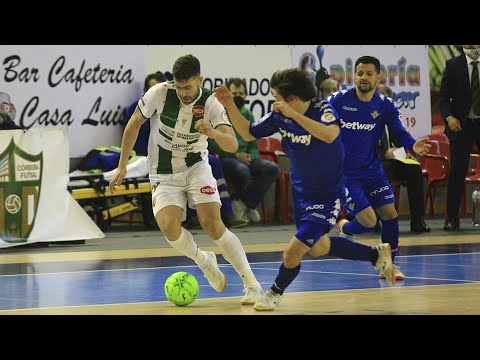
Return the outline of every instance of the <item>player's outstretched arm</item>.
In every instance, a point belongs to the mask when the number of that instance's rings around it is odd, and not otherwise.
[[[137,139],[140,127],[146,120],[137,106],[132,116],[129,120],[124,130],[123,137],[122,135],[121,151],[118,168],[112,179],[109,184],[109,188],[112,193],[115,191],[115,187],[120,186],[127,172],[126,168],[128,163],[129,156]]]
[[[201,134],[203,134],[216,141],[216,142],[223,150],[228,152],[235,153],[238,149],[238,142],[232,127],[228,125],[220,125],[215,129],[213,129],[209,121],[201,119],[196,122],[195,127]]]
[[[414,144],[413,147],[414,152],[419,155],[422,156],[426,155],[428,153],[431,146],[432,145],[428,142],[429,140],[429,138],[427,137],[426,137],[418,139]]]
[[[245,141],[251,141],[256,139],[250,132],[250,123],[241,113],[235,104],[233,99],[233,95],[225,85],[222,85],[214,89],[215,95],[219,102],[224,106],[235,129],[241,136]]]

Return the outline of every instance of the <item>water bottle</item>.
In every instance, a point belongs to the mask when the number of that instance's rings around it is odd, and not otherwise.
[[[473,191],[472,196],[472,222],[475,227],[479,227],[480,225],[480,188],[478,187]]]

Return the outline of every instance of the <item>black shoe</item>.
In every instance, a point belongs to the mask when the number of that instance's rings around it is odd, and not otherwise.
[[[415,232],[419,233],[426,232],[430,232],[431,230],[431,228],[427,225],[426,224],[422,216],[421,218],[414,220],[411,221],[411,227],[410,225],[411,231],[411,232]]]
[[[455,217],[451,218],[447,218],[449,219],[445,222],[444,229],[445,230],[450,231],[454,231],[459,229],[460,228],[459,219],[458,217]]]

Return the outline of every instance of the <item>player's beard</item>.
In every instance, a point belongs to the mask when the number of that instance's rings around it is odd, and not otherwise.
[[[363,93],[368,93],[372,91],[376,86],[376,83],[373,87],[369,82],[367,83],[360,83],[358,87],[359,91]]]
[[[188,105],[192,103],[196,98],[198,98],[200,91],[199,87],[197,92],[196,95],[192,96],[188,96],[180,97],[181,101],[186,105]]]
[[[193,101],[192,97],[183,97],[181,98],[182,102],[186,105],[188,105]]]

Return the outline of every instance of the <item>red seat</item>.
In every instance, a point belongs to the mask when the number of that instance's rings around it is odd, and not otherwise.
[[[422,157],[422,164],[426,170],[427,174],[427,183],[424,200],[425,210],[427,208],[428,201],[430,201],[429,216],[434,216],[434,204],[437,188],[442,187],[445,191],[445,196],[447,196],[448,188],[448,178],[450,170],[450,165],[447,157],[443,155],[433,154],[428,154]],[[447,201],[444,201],[444,213],[447,217],[447,208],[446,210]]]
[[[450,143],[448,138],[443,132],[444,127],[443,127],[441,132],[439,131],[435,133],[432,132],[430,135],[428,135],[429,140],[437,140],[440,142]]]
[[[443,125],[436,125],[432,126],[431,133],[432,134],[444,134],[445,126],[445,124],[441,124]]]
[[[445,122],[442,117],[440,112],[438,111],[434,112],[432,112],[432,127],[439,126],[445,126]]]
[[[275,200],[275,217],[279,219],[283,224],[287,224],[291,222],[292,213],[290,203],[289,205],[290,183],[290,172],[284,171],[281,166],[280,156],[285,155],[281,141],[278,139],[273,137],[259,138],[258,143],[259,154],[261,158],[275,162],[280,167],[281,171],[276,183]]]
[[[431,147],[429,153],[420,159],[420,165],[422,169],[422,173],[427,176],[427,184],[424,197],[425,210],[427,209],[428,201],[430,201],[429,215],[433,217],[434,215],[434,205],[437,189],[440,187],[445,189],[444,213],[445,219],[447,216],[447,209],[448,177],[450,170],[450,146],[447,137],[442,134],[438,136],[431,134],[429,136]],[[448,142],[444,142],[446,138]]]
[[[464,191],[461,202],[461,216],[465,216],[467,212],[466,209],[466,185],[471,184],[476,185],[480,185],[480,154],[470,154],[470,159],[475,165],[476,167],[470,168],[465,179]]]

